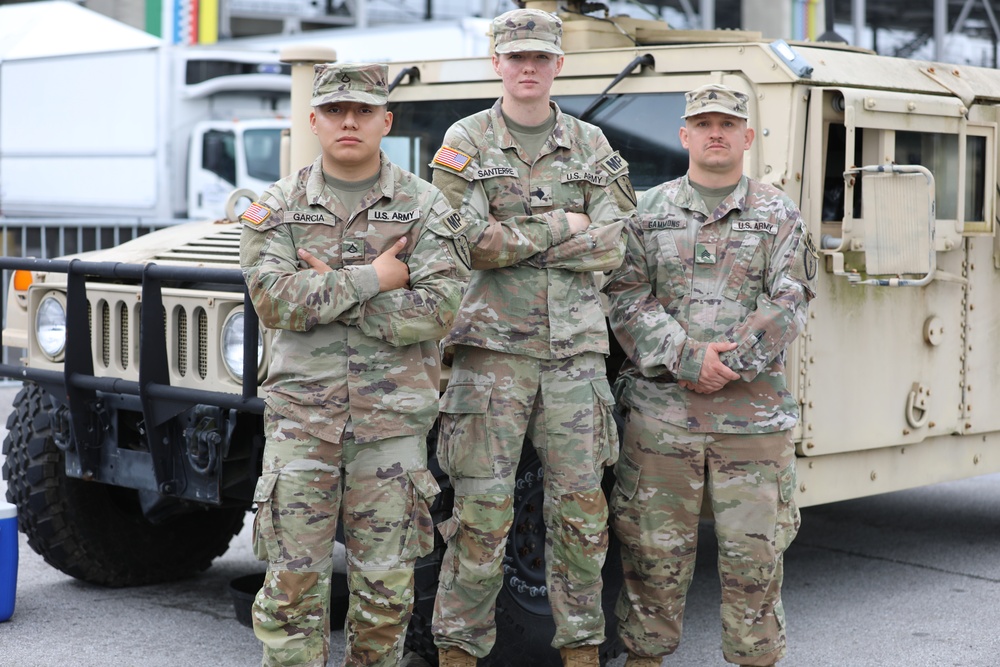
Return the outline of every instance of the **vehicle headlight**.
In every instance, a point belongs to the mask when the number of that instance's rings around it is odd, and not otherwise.
[[[232,377],[240,383],[243,379],[244,327],[244,314],[242,310],[234,310],[227,318],[223,326],[221,337],[221,348],[224,365]],[[258,369],[263,359],[263,332],[258,330],[257,361]]]
[[[66,340],[66,312],[63,303],[54,296],[48,296],[43,298],[39,305],[35,318],[35,335],[40,349],[50,360],[56,360],[64,351]]]

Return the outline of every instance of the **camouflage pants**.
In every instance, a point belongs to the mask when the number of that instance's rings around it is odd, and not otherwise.
[[[605,621],[601,605],[601,572],[608,545],[606,500],[600,486],[604,468],[617,458],[618,440],[611,413],[612,403],[603,356],[594,352],[560,360],[542,360],[460,346],[456,353],[451,379],[442,400],[438,457],[442,467],[450,476],[456,493],[453,516],[438,527],[447,543],[435,605],[433,630],[438,647],[457,648],[481,658],[489,653],[496,639],[495,601],[503,582],[502,562],[512,521],[515,476],[525,436],[531,437],[543,465],[546,581],[556,629],[553,647],[594,645],[603,642]]]
[[[628,413],[611,506],[612,525],[621,540],[625,582],[616,612],[620,619],[619,633],[627,647],[637,654],[657,657],[673,653],[680,640],[685,599],[695,566],[699,518],[706,484],[714,514],[719,547],[718,562],[722,591],[723,654],[728,662],[744,665],[769,665],[785,655],[785,620],[780,594],[783,571],[783,554],[799,528],[799,513],[793,498],[795,484],[794,451],[789,432],[739,435],[694,433],[633,410]]]
[[[325,442],[307,433],[300,423],[269,410],[265,413],[265,444],[263,471],[255,492],[254,550],[258,558],[268,561],[268,572],[252,608],[254,632],[264,645],[262,666],[295,665],[325,667],[329,654],[329,606],[336,524],[342,508],[350,595],[346,626],[347,648],[344,664],[386,667],[399,664],[413,601],[413,566],[416,558],[431,551],[434,533],[428,505],[440,489],[426,466],[426,440],[412,435],[359,445],[348,432],[340,443]]]

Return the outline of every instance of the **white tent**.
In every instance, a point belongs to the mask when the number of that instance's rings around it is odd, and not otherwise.
[[[71,2],[59,0],[0,6],[0,61],[39,58],[72,54],[105,53],[111,51],[140,49],[158,46],[160,40],[154,36]]]

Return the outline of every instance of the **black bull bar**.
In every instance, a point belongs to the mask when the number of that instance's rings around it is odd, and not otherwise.
[[[259,321],[246,290],[242,273],[239,269],[228,269],[148,264],[0,257],[0,270],[24,270],[67,274],[66,346],[63,372],[26,367],[16,364],[0,364],[0,376],[32,381],[55,390],[54,395],[68,404],[73,432],[83,471],[88,470],[89,457],[100,457],[101,430],[94,413],[98,393],[138,397],[148,434],[157,487],[161,493],[172,494],[177,491],[166,424],[179,414],[198,405],[206,405],[260,415],[264,413],[264,401],[257,396],[257,372],[244,371],[241,394],[171,386],[169,378],[169,360],[163,323],[162,282],[205,283],[243,286],[244,308],[244,369],[256,369]],[[133,281],[141,284],[142,309],[140,322],[138,382],[108,377],[97,377],[94,373],[92,334],[88,321],[86,283],[88,277]],[[0,312],[5,306],[6,294],[0,294]]]

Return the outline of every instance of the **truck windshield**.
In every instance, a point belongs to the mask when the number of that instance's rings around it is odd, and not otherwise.
[[[281,128],[248,129],[243,133],[244,148],[247,164],[247,172],[250,177],[269,183],[274,182],[280,179],[280,155],[279,151],[281,134]]]
[[[678,93],[631,94],[612,97],[589,120],[603,129],[610,143],[630,163],[630,176],[635,190],[641,191],[684,174],[687,170],[688,156],[677,138],[684,107],[684,94]],[[383,139],[383,149],[396,164],[430,181],[431,175],[428,165],[450,125],[461,118],[492,106],[496,98],[459,100],[392,103],[389,110],[394,112],[393,126],[389,136]],[[593,95],[554,97],[562,110],[573,115],[581,114],[593,100]]]

